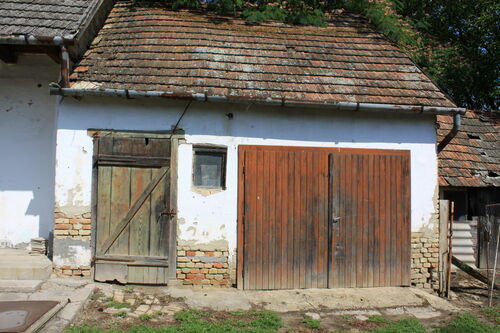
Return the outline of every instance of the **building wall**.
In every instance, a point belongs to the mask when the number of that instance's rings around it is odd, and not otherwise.
[[[56,98],[48,94],[48,83],[58,80],[59,66],[46,55],[21,55],[17,64],[6,64],[0,61],[0,156],[1,160],[0,169],[0,247],[20,245],[37,236],[48,238],[53,226],[55,147],[55,124],[56,120],[55,107]]]
[[[179,125],[185,132],[185,143],[180,145],[178,155],[178,255],[192,267],[179,266],[179,274],[186,274],[187,268],[199,268],[197,280],[201,279],[201,269],[205,270],[202,253],[213,251],[227,253],[229,267],[218,267],[223,278],[234,277],[237,220],[237,146],[243,144],[398,149],[410,150],[412,173],[411,205],[412,231],[432,230],[436,217],[437,159],[436,161],[434,117],[421,115],[395,115],[336,112],[321,110],[221,104],[200,103],[192,103]],[[57,141],[56,202],[57,211],[69,218],[90,213],[92,141],[87,133],[87,129],[146,130],[170,130],[177,121],[187,102],[142,99],[138,100],[86,97],[79,101],[66,97],[59,108],[59,125]],[[228,148],[226,190],[209,193],[192,188],[192,147],[197,144],[224,145]],[[79,255],[81,259],[65,256],[62,251],[54,256],[55,264],[69,267],[88,266],[89,255]],[[63,238],[70,238],[64,230],[59,236]],[[88,242],[80,239],[82,247],[88,246]]]

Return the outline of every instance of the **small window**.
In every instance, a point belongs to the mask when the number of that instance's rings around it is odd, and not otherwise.
[[[195,147],[194,150],[194,173],[193,177],[194,187],[225,189],[225,178],[226,160],[227,150],[224,148],[217,148]]]

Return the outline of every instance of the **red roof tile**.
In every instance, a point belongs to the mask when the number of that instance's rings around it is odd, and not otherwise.
[[[462,123],[461,130],[453,140],[439,154],[439,186],[479,187],[496,186],[500,186],[500,114],[497,112],[490,112],[468,111],[462,118]],[[438,135],[438,141],[442,140],[452,127],[453,120],[451,116],[437,116],[439,127],[437,131]]]
[[[200,94],[256,100],[275,99],[319,104],[345,102],[456,107],[406,55],[361,17],[346,13],[335,15],[327,27],[298,27],[279,23],[249,24],[243,20],[217,16],[211,13],[182,11],[171,11],[163,5],[134,6],[131,1],[117,1],[105,25],[82,60],[76,67],[71,77],[72,87],[86,87],[90,84],[94,89],[107,88],[186,94]]]

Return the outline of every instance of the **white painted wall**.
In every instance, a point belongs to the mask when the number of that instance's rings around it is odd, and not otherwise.
[[[434,117],[419,115],[396,115],[331,112],[323,110],[270,108],[256,105],[252,107],[222,104],[193,103],[180,123],[180,127],[185,131],[186,143],[179,147],[178,209],[179,227],[179,242],[205,244],[222,240],[227,242],[231,253],[236,247],[237,192],[237,147],[241,144],[255,144],[301,146],[403,149],[411,151],[412,182],[412,231],[418,231],[429,223],[435,210],[433,199],[437,185],[437,162],[435,150],[435,140]],[[156,130],[170,130],[177,121],[186,103],[166,100],[129,100],[114,98],[85,98],[81,101],[65,98],[59,109],[59,125],[57,143],[56,203],[61,207],[90,211],[92,140],[87,134],[87,129]],[[227,166],[227,190],[207,196],[192,191],[192,144],[221,144],[228,147]],[[225,115],[230,112],[235,115],[231,120]]]
[[[46,55],[21,55],[17,64],[6,64],[0,61],[0,220],[0,246],[10,246],[29,241],[31,238],[40,236],[48,238],[53,226],[54,197],[55,141],[55,104],[56,98],[48,94],[48,83],[58,80],[58,65]]]

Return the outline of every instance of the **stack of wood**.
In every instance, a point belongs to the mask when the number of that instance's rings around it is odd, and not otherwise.
[[[39,237],[37,238],[32,238],[30,242],[30,254],[39,254],[46,255],[47,253],[47,240],[43,238]]]

